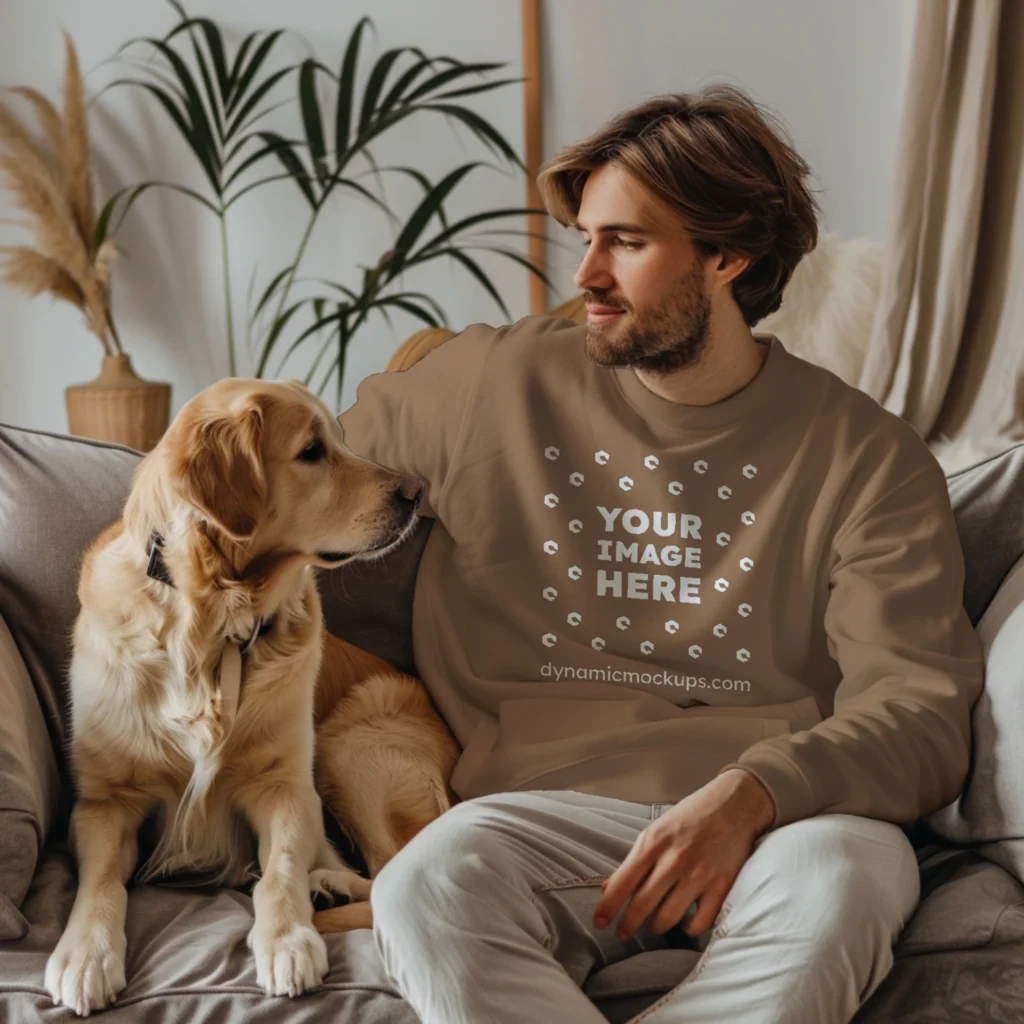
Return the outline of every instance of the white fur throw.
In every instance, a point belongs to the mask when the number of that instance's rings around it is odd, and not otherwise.
[[[821,237],[816,248],[799,263],[785,291],[780,309],[757,324],[754,330],[776,334],[792,353],[830,370],[852,386],[857,386],[871,336],[875,310],[880,289],[884,245],[871,239],[845,239],[831,232]],[[1004,450],[1014,442],[1003,437],[985,438],[964,437],[953,440],[942,435],[928,443],[947,475]]]

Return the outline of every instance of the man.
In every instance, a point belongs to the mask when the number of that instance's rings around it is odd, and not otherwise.
[[[376,939],[389,972],[425,1024],[605,1020],[579,988],[591,971],[639,951],[688,941],[704,955],[680,985],[638,1018],[648,1023],[848,1021],[891,969],[893,943],[920,896],[915,854],[900,827],[952,799],[961,788],[969,757],[969,713],[982,682],[982,649],[962,606],[963,560],[941,467],[912,427],[861,392],[750,329],[777,306],[795,265],[816,243],[816,205],[805,183],[809,170],[771,117],[738,90],[718,86],[696,94],[659,97],[623,114],[546,165],[539,182],[553,217],[580,230],[585,250],[575,283],[587,294],[588,325],[534,316],[499,329],[473,324],[405,372],[370,376],[341,422],[352,451],[427,481],[427,514],[437,517],[420,564],[413,617],[417,668],[464,750],[451,782],[462,802],[423,831],[381,872],[372,891]]]

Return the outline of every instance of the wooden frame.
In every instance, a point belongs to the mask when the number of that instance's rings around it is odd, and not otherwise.
[[[526,206],[540,209],[542,205],[536,181],[543,157],[543,99],[541,29],[541,0],[521,0],[522,56],[524,83],[525,153],[527,173]],[[546,218],[544,214],[527,215],[528,246],[527,251],[530,262],[541,271],[545,271],[545,248],[543,236]],[[546,312],[547,306],[546,288],[542,280],[529,271],[530,312],[537,314]]]

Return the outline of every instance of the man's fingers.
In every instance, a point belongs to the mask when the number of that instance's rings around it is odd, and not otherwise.
[[[727,884],[709,887],[699,898],[697,911],[684,927],[685,932],[692,936],[698,935],[712,926],[720,911],[731,886],[731,881]]]
[[[695,900],[704,899],[698,886],[690,879],[684,877],[676,882],[651,919],[648,925],[649,930],[656,934],[662,934],[666,932],[681,920]]]
[[[658,863],[655,868],[634,894],[618,925],[616,933],[619,938],[624,941],[632,937],[636,931],[656,908],[666,894],[679,880],[678,870],[673,860],[665,859]]]
[[[635,890],[653,865],[655,855],[646,849],[641,851],[639,839],[623,862],[604,883],[604,891],[595,908],[594,915],[594,923],[597,928],[602,928],[615,918],[625,901]]]

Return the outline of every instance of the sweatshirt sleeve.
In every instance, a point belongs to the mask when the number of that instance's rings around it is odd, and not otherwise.
[[[437,516],[437,504],[462,441],[462,434],[483,372],[483,368],[497,329],[481,323],[472,325],[444,342],[406,370],[373,374],[360,381],[355,403],[338,417],[346,446],[356,455],[402,473],[421,477],[427,484],[421,515]]]
[[[981,643],[963,607],[964,560],[942,468],[935,462],[913,473],[840,528],[834,539],[828,601],[823,620],[829,652],[843,675],[834,699],[834,713],[812,728],[754,744],[727,768],[742,767],[759,779],[773,797],[777,809],[773,828],[821,813],[846,813],[906,824],[953,800],[960,791],[969,765],[972,708],[981,691],[985,669]]]

